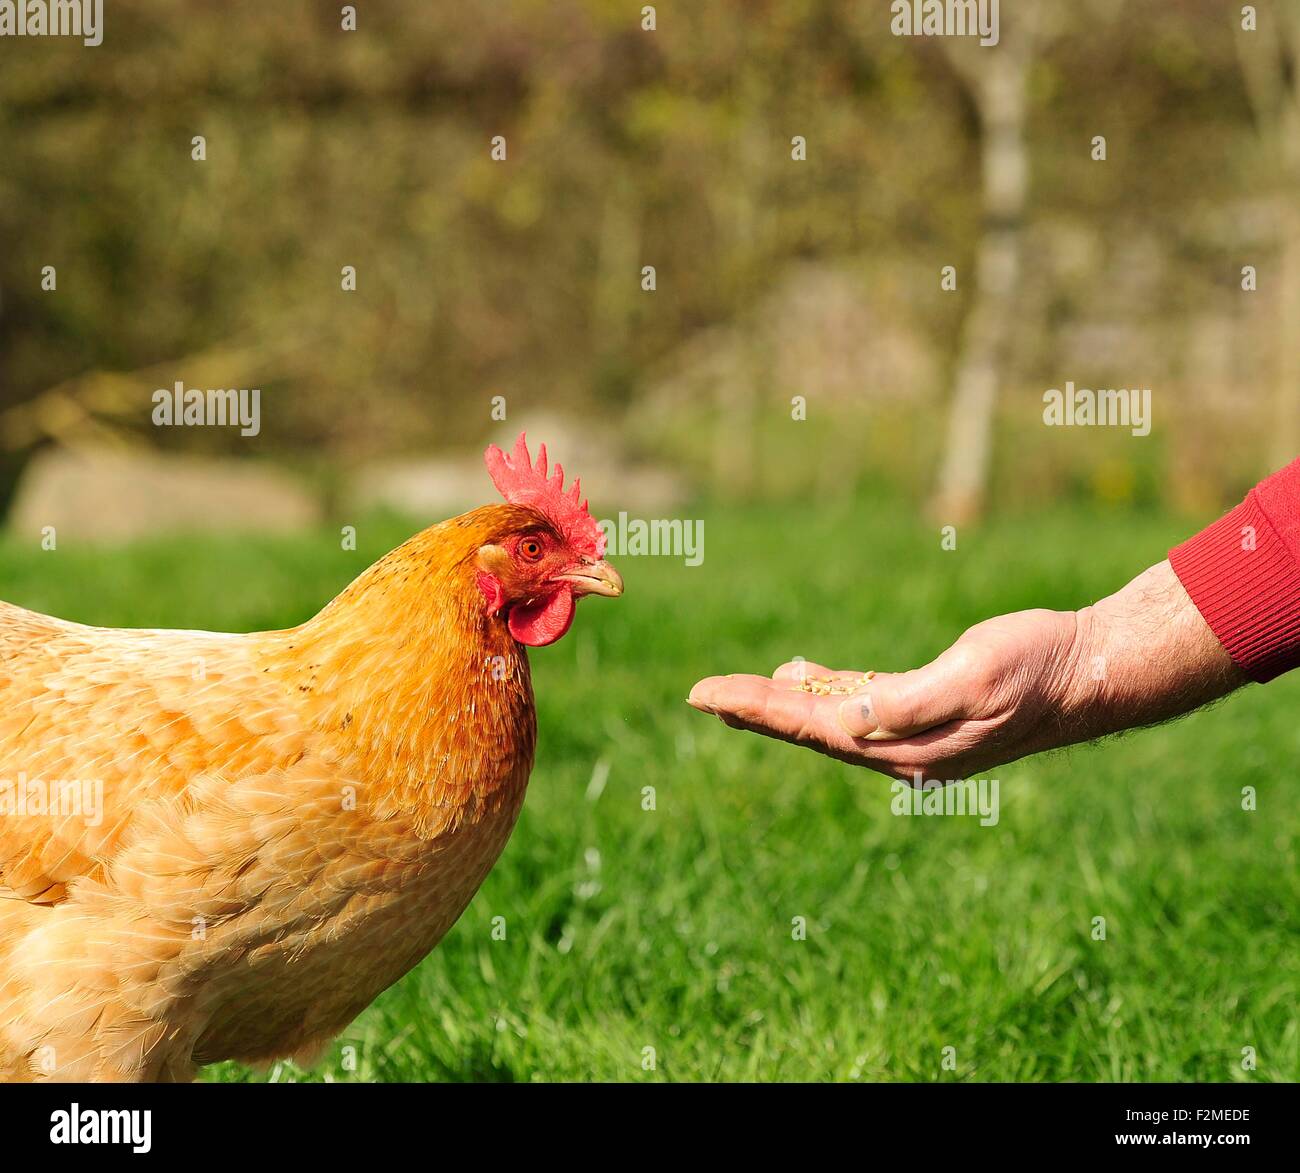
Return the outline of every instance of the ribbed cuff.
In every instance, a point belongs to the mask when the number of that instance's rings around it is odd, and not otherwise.
[[[1258,503],[1254,489],[1240,505],[1168,554],[1173,570],[1206,621],[1238,667],[1252,679],[1262,683],[1300,665],[1300,565]]]

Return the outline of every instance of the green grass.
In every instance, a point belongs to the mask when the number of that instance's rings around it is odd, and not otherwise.
[[[670,558],[622,559],[626,597],[583,603],[574,630],[557,646],[532,653],[542,741],[527,803],[511,845],[460,922],[420,968],[384,994],[310,1072],[281,1064],[268,1074],[222,1064],[207,1079],[444,1080],[1295,1080],[1300,1074],[1300,934],[1296,844],[1300,821],[1300,679],[1283,679],[1173,725],[1002,768],[1001,821],[894,818],[886,779],[729,729],[684,705],[692,681],[715,671],[765,671],[796,654],[835,665],[897,669],[931,658],[974,620],[1024,606],[1074,607],[1114,589],[1190,528],[1169,518],[1067,511],[1005,519],[961,535],[958,551],[941,552],[937,532],[904,510],[875,504],[801,511],[706,511],[706,562],[693,570]],[[361,552],[341,553],[334,533],[289,541],[161,540],[123,552],[2,548],[0,597],[68,617],[105,624],[253,629],[302,620],[407,529],[391,520],[361,527]],[[1257,788],[1259,811],[1241,811],[1241,788]],[[792,939],[792,917],[807,918],[807,940]],[[505,917],[507,940],[492,940],[493,917]],[[1107,940],[1090,936],[1096,916],[1106,917]],[[1241,1068],[1246,1046],[1258,1052],[1256,1071]],[[955,1071],[942,1067],[943,1048],[955,1048]],[[643,810],[644,788],[654,787],[655,810]]]

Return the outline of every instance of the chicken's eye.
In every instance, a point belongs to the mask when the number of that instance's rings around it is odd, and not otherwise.
[[[519,549],[522,556],[529,561],[536,561],[542,556],[542,544],[537,538],[525,538],[520,544]]]

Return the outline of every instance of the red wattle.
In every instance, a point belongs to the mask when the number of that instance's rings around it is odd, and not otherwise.
[[[544,646],[555,642],[567,632],[573,620],[575,605],[571,587],[563,585],[551,595],[528,604],[516,604],[509,609],[508,627],[513,637],[527,646]]]

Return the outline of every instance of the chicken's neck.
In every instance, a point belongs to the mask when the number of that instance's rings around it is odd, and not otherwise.
[[[422,833],[430,834],[520,802],[535,751],[536,729],[528,662],[524,650],[510,635],[500,617],[488,616],[475,580],[474,554],[479,537],[450,521],[416,536],[367,570],[310,622],[276,635],[268,651],[268,667],[299,700],[332,753],[372,793],[357,796],[382,816],[404,813],[413,816]]]

